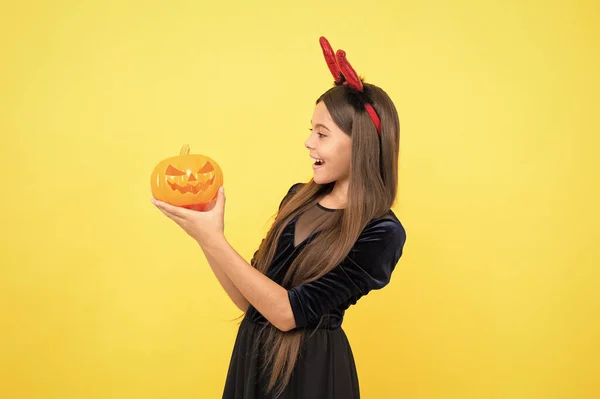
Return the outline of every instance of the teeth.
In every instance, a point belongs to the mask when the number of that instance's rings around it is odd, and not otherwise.
[[[321,159],[319,159],[311,157],[311,159],[315,162],[319,161],[322,162],[324,161]]]

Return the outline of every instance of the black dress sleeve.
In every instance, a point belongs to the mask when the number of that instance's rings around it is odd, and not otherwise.
[[[389,283],[393,271],[401,256],[406,238],[405,231],[401,223],[393,219],[382,218],[369,222],[344,260],[328,273],[313,281],[288,290],[288,295],[295,320],[297,329],[318,323],[319,319],[333,309],[354,304],[371,290],[381,289]]]

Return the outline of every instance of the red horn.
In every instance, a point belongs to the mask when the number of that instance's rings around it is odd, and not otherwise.
[[[322,48],[325,59],[330,70],[333,76],[336,83],[340,83],[342,79],[342,73],[337,63],[335,54],[330,44],[326,38],[322,36],[319,40]]]
[[[339,49],[336,54],[337,60],[338,65],[349,86],[359,91],[363,91],[363,87],[362,82],[355,71],[347,60],[345,51]]]

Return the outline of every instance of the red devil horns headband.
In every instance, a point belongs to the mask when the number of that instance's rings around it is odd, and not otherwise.
[[[361,80],[346,58],[346,53],[340,49],[335,54],[328,40],[324,37],[320,37],[320,42],[326,62],[334,78],[336,85],[346,85],[355,90],[361,93],[364,93],[364,88]],[[381,135],[381,122],[373,106],[368,102],[364,100],[364,107],[375,125],[375,126],[380,137]]]

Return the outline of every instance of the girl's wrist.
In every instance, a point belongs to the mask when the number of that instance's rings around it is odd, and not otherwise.
[[[199,246],[201,247],[203,251],[212,252],[217,251],[225,246],[229,245],[226,238],[224,234],[220,234],[216,235],[205,242],[198,242]]]

